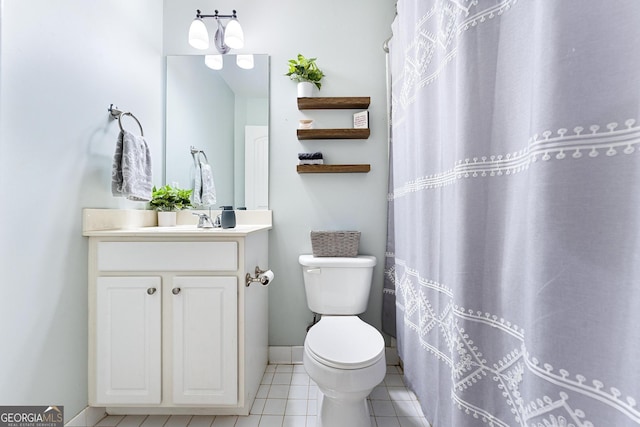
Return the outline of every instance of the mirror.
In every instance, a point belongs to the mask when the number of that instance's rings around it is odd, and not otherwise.
[[[236,65],[236,55],[223,55],[223,69],[217,70],[207,68],[204,55],[166,56],[165,139],[165,183],[192,189],[195,167],[191,151],[192,146],[204,152],[213,171],[216,194],[215,208],[226,204],[249,209],[268,209],[268,134],[269,112],[269,56],[264,55],[254,55],[254,69],[242,69]]]

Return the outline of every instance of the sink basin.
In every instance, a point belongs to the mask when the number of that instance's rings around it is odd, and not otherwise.
[[[238,232],[245,231],[253,227],[253,226],[242,225],[238,225],[234,228],[230,228],[226,229],[220,227],[216,228],[199,228],[195,225],[176,225],[178,226],[166,227],[160,227],[156,226],[152,227],[144,227],[139,229],[140,231],[157,232],[175,233],[194,232],[205,232],[209,233],[234,232],[234,231]]]

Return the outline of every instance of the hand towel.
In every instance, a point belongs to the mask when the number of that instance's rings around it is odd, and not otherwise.
[[[195,168],[194,173],[193,190],[191,196],[191,202],[194,207],[200,207],[202,203],[201,197],[202,191],[202,175],[200,162],[194,155],[194,162]]]
[[[206,161],[202,161],[199,152],[197,158],[194,156],[195,171],[194,178],[194,186],[191,199],[193,205],[201,207],[210,207],[216,203],[216,191],[211,166]]]
[[[216,202],[216,191],[213,176],[212,170],[210,165],[206,163],[202,163],[200,168],[201,172],[201,180],[202,184],[201,197],[201,202],[203,206],[213,206]]]
[[[152,174],[151,157],[148,145],[144,137],[135,135],[123,129],[119,134],[117,141],[113,162],[112,173],[112,194],[117,197],[124,197],[134,201],[147,201],[151,200],[152,194]]]

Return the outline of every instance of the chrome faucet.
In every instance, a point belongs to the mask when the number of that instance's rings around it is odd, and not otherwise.
[[[199,217],[197,228],[214,228],[215,226],[210,216],[204,213],[191,213]]]

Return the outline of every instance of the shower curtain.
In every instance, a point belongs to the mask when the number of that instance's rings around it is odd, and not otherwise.
[[[640,42],[640,3],[636,0],[398,0],[390,49],[392,100],[388,244],[385,271],[383,328],[396,336],[407,379],[433,427],[508,426],[553,427],[623,427],[640,425]]]

